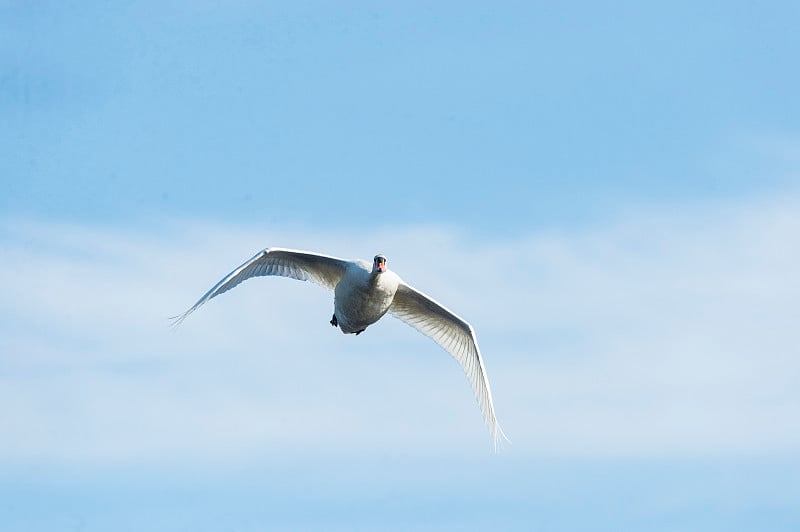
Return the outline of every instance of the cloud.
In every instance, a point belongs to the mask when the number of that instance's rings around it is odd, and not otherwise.
[[[407,453],[485,453],[492,447],[469,387],[458,366],[432,343],[397,320],[384,320],[356,339],[330,328],[331,295],[313,285],[282,279],[254,279],[206,306],[175,332],[168,331],[166,318],[185,309],[226,272],[266,244],[305,248],[347,257],[368,257],[381,250],[404,279],[448,305],[474,323],[484,352],[500,421],[514,443],[506,452],[523,455],[655,455],[757,454],[800,451],[799,352],[794,323],[800,288],[795,269],[800,259],[800,202],[791,198],[699,206],[672,211],[629,213],[604,226],[538,233],[504,240],[477,239],[448,227],[384,227],[357,236],[290,228],[252,228],[208,222],[173,221],[159,230],[74,225],[15,219],[0,225],[0,272],[8,282],[0,306],[0,425],[4,426],[0,462],[135,462],[170,459],[222,461],[296,451],[371,453],[402,447]]]

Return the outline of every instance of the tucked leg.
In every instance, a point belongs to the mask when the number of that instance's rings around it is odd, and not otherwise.
[[[331,321],[330,319],[330,324],[335,327],[338,327],[338,320],[335,314],[332,317]]]
[[[362,329],[355,332],[355,334],[356,336],[365,331],[367,329],[365,328]]]

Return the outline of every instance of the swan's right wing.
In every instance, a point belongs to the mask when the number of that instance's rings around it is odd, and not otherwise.
[[[390,307],[389,312],[432,339],[452,356],[462,367],[466,374],[493,439],[495,451],[500,440],[506,438],[496,418],[489,382],[474,330],[469,323],[433,299],[410,286],[401,282]]]
[[[343,275],[350,261],[312,252],[280,248],[268,248],[263,250],[231,272],[221,280],[184,313],[173,318],[173,326],[178,326],[193,312],[209,300],[233,288],[242,282],[252,277],[277,275],[304,281],[309,280],[328,289],[333,290]]]

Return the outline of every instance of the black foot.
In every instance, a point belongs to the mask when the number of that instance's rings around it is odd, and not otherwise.
[[[335,327],[338,327],[338,320],[334,313],[334,315],[332,317],[331,321],[330,319],[330,324]]]
[[[356,336],[365,331],[365,328],[355,332],[355,334]]]

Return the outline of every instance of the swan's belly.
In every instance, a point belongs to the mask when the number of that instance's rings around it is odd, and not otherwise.
[[[350,279],[346,277],[335,287],[335,299],[334,304],[336,317],[343,333],[351,333],[360,331],[379,320],[388,310],[392,302],[396,288],[391,286],[392,283],[370,282],[368,277],[361,282],[362,279]]]

